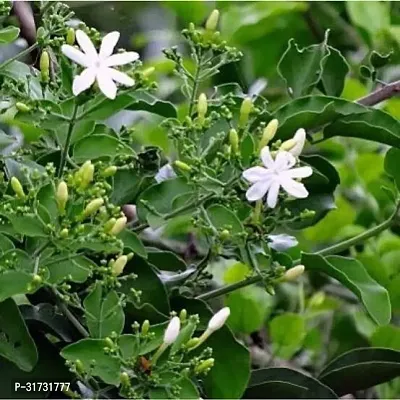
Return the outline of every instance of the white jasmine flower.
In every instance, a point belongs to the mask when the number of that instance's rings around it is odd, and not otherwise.
[[[128,86],[134,86],[134,80],[127,75],[111,67],[123,65],[136,61],[139,57],[138,53],[134,52],[129,52],[112,54],[115,47],[120,37],[120,33],[116,31],[107,34],[103,39],[98,53],[89,37],[82,30],[76,30],[76,39],[82,51],[81,51],[70,45],[62,45],[62,53],[79,65],[85,67],[81,74],[75,77],[73,83],[73,92],[75,96],[88,89],[96,80],[100,89],[105,96],[113,100],[116,96],[117,88],[115,82]]]
[[[247,199],[252,202],[260,200],[267,194],[267,203],[270,208],[274,208],[277,203],[280,186],[290,195],[296,198],[304,198],[308,196],[308,192],[302,183],[295,181],[295,179],[309,177],[312,173],[312,168],[308,166],[303,167],[293,168],[296,163],[296,159],[291,153],[284,151],[279,151],[274,161],[272,157],[268,145],[261,150],[261,159],[265,167],[258,166],[247,169],[243,173],[243,177],[253,185],[247,190],[246,195]]]
[[[168,163],[161,167],[155,176],[155,179],[157,183],[163,182],[163,181],[171,179],[178,177],[177,176],[174,170],[171,165],[171,164]]]
[[[277,251],[284,251],[290,248],[297,246],[298,242],[296,238],[292,236],[285,234],[279,234],[275,235],[269,235],[268,238],[270,241],[269,246],[273,249]]]
[[[207,331],[211,332],[210,333],[215,331],[219,329],[224,325],[230,314],[230,308],[228,307],[224,307],[215,314],[210,320],[208,324]]]
[[[166,345],[169,345],[175,342],[179,334],[180,328],[180,321],[179,317],[173,317],[169,323],[165,331],[164,336],[164,341],[162,342]]]
[[[293,156],[298,157],[299,157],[303,150],[305,144],[306,138],[306,134],[305,129],[301,128],[296,131],[296,132],[293,138],[296,142],[296,144],[289,151]]]

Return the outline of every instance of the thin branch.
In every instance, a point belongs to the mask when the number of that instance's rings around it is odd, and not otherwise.
[[[399,80],[392,83],[388,84],[381,88],[358,100],[357,103],[367,106],[372,106],[390,98],[400,95],[400,80]]]

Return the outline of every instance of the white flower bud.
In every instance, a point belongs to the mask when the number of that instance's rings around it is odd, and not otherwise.
[[[303,274],[305,269],[304,265],[298,265],[286,271],[283,277],[284,280],[287,281],[292,281],[296,279]]]
[[[166,329],[164,335],[164,344],[169,345],[175,342],[179,334],[180,328],[180,321],[179,317],[175,316],[171,320]]]
[[[299,157],[303,150],[305,144],[306,138],[306,134],[305,129],[301,128],[296,131],[296,132],[293,138],[296,143],[289,151],[293,156],[298,157]]]
[[[229,307],[225,307],[220,310],[210,319],[207,330],[213,332],[219,329],[224,325],[230,314],[230,309]]]

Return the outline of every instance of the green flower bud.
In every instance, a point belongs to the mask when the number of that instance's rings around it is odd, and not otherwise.
[[[75,30],[73,28],[69,28],[67,32],[66,41],[67,44],[73,46],[75,42]]]
[[[110,348],[114,347],[114,343],[110,337],[106,337],[105,340],[104,338],[106,346]]]
[[[18,111],[25,113],[30,111],[31,109],[32,108],[26,105],[26,104],[21,102],[17,102],[15,105]]]
[[[114,236],[119,234],[125,227],[127,222],[127,218],[125,217],[121,217],[119,218],[118,218],[109,233]]]
[[[129,261],[133,258],[134,254],[133,252],[127,254],[128,261]]]
[[[123,271],[127,263],[128,259],[126,255],[124,255],[117,258],[117,260],[113,263],[112,268],[112,274],[115,276],[119,276]]]
[[[239,124],[240,125],[238,126],[243,127],[247,124],[249,117],[250,114],[253,109],[253,104],[251,98],[247,97],[243,100],[240,110]]]
[[[144,78],[146,78],[153,74],[155,72],[155,68],[154,67],[150,67],[146,69],[142,72],[143,79]]]
[[[191,167],[187,164],[181,161],[178,160],[173,163],[180,169],[184,171],[188,171],[187,172],[191,171]]]
[[[102,171],[101,175],[104,177],[110,177],[114,175],[117,171],[117,167],[115,166],[111,166]]]
[[[84,368],[84,366],[81,360],[77,359],[76,361],[75,359],[75,368],[77,372],[79,375],[83,375],[85,371]]]
[[[220,233],[220,236],[221,240],[226,240],[230,237],[230,233],[229,230],[225,229]]]
[[[18,197],[22,199],[25,198],[25,194],[22,186],[20,182],[17,177],[12,177],[11,180],[11,186],[13,190],[17,196]]]
[[[127,372],[122,372],[120,375],[120,379],[122,387],[123,386],[125,386],[125,387],[130,385],[130,380],[129,376]]]
[[[207,104],[207,98],[205,94],[203,93],[201,94],[200,94],[197,105],[198,119],[201,124],[205,123],[204,122],[204,119],[207,112],[208,105]]]
[[[213,367],[215,362],[214,358],[210,358],[206,360],[205,360],[195,367],[195,373],[198,374],[206,372],[208,372],[209,369]]]
[[[146,335],[148,332],[150,327],[150,323],[149,320],[145,320],[142,325],[141,329],[141,333],[142,335]]]
[[[66,228],[65,228],[61,230],[60,233],[60,237],[64,239],[65,238],[67,238],[69,234],[69,230]]]
[[[290,151],[297,143],[297,141],[293,139],[288,139],[290,140],[287,140],[281,144],[280,149],[282,151]]]
[[[58,209],[60,213],[64,213],[66,204],[68,200],[68,189],[67,184],[63,181],[61,181],[58,186],[56,196],[56,200],[58,207]]]
[[[49,72],[50,65],[50,61],[49,54],[47,51],[43,51],[40,58],[40,65],[41,77],[43,82],[48,82],[49,80],[50,74],[49,76],[50,70]]]
[[[229,133],[229,140],[233,153],[236,154],[239,152],[239,137],[237,132],[235,129],[231,129]]]
[[[91,162],[90,159],[83,164],[78,172],[80,178],[81,178],[80,186],[83,190],[84,189],[93,181],[94,173],[94,166]]]
[[[186,344],[186,348],[192,348],[196,346],[197,346],[200,341],[200,338],[196,337],[195,338],[191,338]]]
[[[186,309],[182,309],[179,315],[179,316],[181,323],[185,322],[187,317],[187,311]]]
[[[38,285],[42,283],[42,277],[40,275],[36,274],[33,277],[32,282],[33,284]]]
[[[86,207],[83,212],[83,217],[85,218],[97,212],[104,203],[104,199],[100,198],[98,198],[89,202],[89,203]]]
[[[291,281],[295,280],[304,273],[305,268],[304,265],[298,265],[294,267],[287,270],[283,276],[283,280],[286,281]]]
[[[108,233],[113,227],[115,224],[117,220],[114,218],[112,218],[108,220],[104,225],[104,231]]]
[[[208,31],[215,31],[218,25],[219,19],[219,10],[215,9],[211,12],[211,13],[206,22],[205,27]]]
[[[272,119],[268,124],[264,130],[263,133],[262,137],[259,144],[259,150],[260,150],[268,144],[274,137],[276,133],[278,126],[278,120],[276,119]]]
[[[317,307],[321,305],[324,301],[325,300],[325,296],[324,292],[321,292],[321,291],[314,294],[309,301],[309,307]]]

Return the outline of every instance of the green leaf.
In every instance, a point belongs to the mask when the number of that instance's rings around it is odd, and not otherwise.
[[[353,259],[337,256],[330,256],[324,257],[317,254],[310,254],[302,253],[302,262],[308,270],[313,270],[322,272],[336,279],[353,292],[360,300],[364,305],[367,311],[377,324],[381,325],[385,325],[389,323],[391,318],[391,308],[389,296],[387,290],[371,278],[363,266],[359,261]]]
[[[47,210],[48,214],[51,218],[52,222],[56,221],[57,218],[59,214],[57,203],[55,199],[56,194],[54,188],[52,184],[48,184],[48,185],[42,187],[39,191],[36,198],[37,198],[39,204],[40,204]]]
[[[115,137],[103,134],[95,134],[83,138],[74,144],[73,156],[75,161],[79,163],[87,160],[106,159],[114,159],[118,155],[133,155],[134,153],[132,149]]]
[[[242,224],[238,217],[230,210],[224,206],[220,205],[213,205],[207,208],[207,213],[209,217],[211,222],[217,230],[228,229],[232,234],[236,234],[241,233],[245,230],[244,229]]]
[[[120,380],[119,378],[120,372],[120,364],[118,360],[110,355],[105,354],[104,349],[108,344],[102,339],[96,339],[86,338],[67,346],[61,351],[61,355],[67,360],[75,362],[77,360],[81,361],[85,370],[87,371],[91,370],[91,375],[99,377],[104,383],[112,385],[118,385]],[[91,368],[94,361],[94,366]]]
[[[0,234],[0,252],[6,252],[6,251],[14,249],[14,245],[12,241],[6,236],[2,234]]]
[[[29,293],[28,287],[32,280],[32,275],[24,272],[18,271],[7,271],[0,274],[0,301],[3,301],[8,298],[15,295],[20,294]]]
[[[14,26],[8,26],[8,27],[1,29],[0,30],[0,43],[3,44],[11,43],[17,39],[19,35],[20,29]]]
[[[0,302],[0,355],[11,361],[24,371],[32,371],[38,360],[38,353],[34,341],[30,335],[23,319],[15,302],[11,299],[7,299],[7,300]]]
[[[22,216],[16,215],[7,215],[7,217],[10,221],[15,231],[20,234],[25,236],[34,237],[48,237],[48,235],[45,231],[45,227],[42,222],[38,218],[38,217],[33,214],[26,214]]]
[[[306,324],[304,318],[300,315],[292,313],[286,313],[276,317],[269,323],[269,331],[273,344],[274,352],[283,358],[290,359],[301,346],[306,335]]]
[[[63,255],[67,256],[65,253],[61,254],[62,261],[58,261],[57,258],[53,259],[50,259],[48,265],[45,265],[48,270],[50,275],[48,279],[50,283],[59,283],[65,280],[70,280],[74,282],[80,283],[85,282],[92,272],[96,265],[94,262],[84,256],[72,257],[70,259],[66,259]]]
[[[400,328],[396,326],[392,325],[388,325],[386,326],[382,326],[377,328],[370,339],[371,345],[374,347],[378,347],[392,349],[400,351]]]
[[[341,355],[326,366],[320,374],[319,379],[325,384],[334,390],[337,395],[341,396],[361,390],[383,383],[400,376],[400,351],[377,348],[362,348],[353,350]]]
[[[400,190],[400,155],[400,150],[395,148],[390,148],[386,154],[384,162],[384,168],[387,174],[391,176],[395,181],[397,189]]]
[[[187,268],[186,264],[183,259],[176,254],[172,252],[168,251],[163,251],[156,249],[152,249],[148,251],[148,262],[155,267],[160,270],[165,271],[182,272],[186,270]]]
[[[176,340],[171,347],[170,354],[172,355],[179,351],[179,350],[183,345],[187,343],[194,333],[196,329],[196,324],[192,323],[193,322],[188,322],[181,330]]]
[[[132,169],[124,170],[119,169],[113,178],[113,191],[110,200],[113,204],[117,205],[121,205],[133,203],[140,190],[142,183],[145,178],[135,170]]]
[[[244,398],[259,399],[285,399],[289,398],[332,399],[338,398],[331,389],[316,379],[291,369],[285,368],[266,368],[252,371],[249,386],[245,393]]]
[[[200,396],[196,386],[193,382],[193,381],[188,378],[181,378],[177,383],[181,388],[179,395],[179,399],[191,399],[195,400],[199,399]]]
[[[139,238],[133,231],[128,229],[124,229],[117,237],[118,237],[118,239],[122,240],[124,244],[124,250],[125,248],[128,252],[131,251],[140,256],[140,257],[147,258],[147,253],[145,248],[142,242]]]
[[[101,284],[97,283],[94,288],[84,300],[85,315],[87,326],[92,337],[99,338],[103,338],[109,336],[114,330],[117,334],[121,334],[124,324],[124,311],[119,297],[115,291],[109,291],[105,296],[103,293],[103,289]]]

